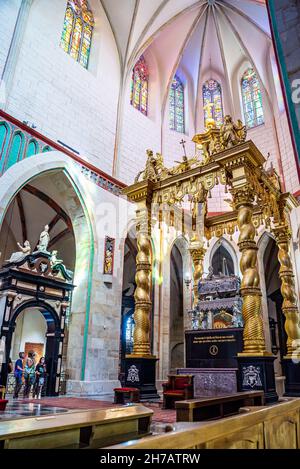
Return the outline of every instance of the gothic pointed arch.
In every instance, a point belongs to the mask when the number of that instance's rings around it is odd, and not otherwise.
[[[235,250],[233,246],[229,243],[230,242],[223,237],[216,241],[216,242],[212,248],[210,254],[209,265],[213,267],[213,272],[216,276],[221,272],[226,274],[233,275],[238,275],[238,262]]]

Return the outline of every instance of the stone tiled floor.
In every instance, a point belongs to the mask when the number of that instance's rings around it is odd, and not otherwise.
[[[20,401],[16,400],[10,400],[7,405],[5,411],[0,411],[0,421],[27,417],[38,416],[43,416],[51,414],[63,413],[70,412],[69,409],[53,406],[43,405],[39,403],[25,402]]]
[[[39,400],[14,400],[9,397],[9,401],[5,412],[0,412],[0,421],[12,419],[23,418],[34,416],[42,416],[88,409],[106,409],[115,407],[112,393],[100,396],[76,397],[65,396],[53,397],[46,397]],[[170,424],[176,421],[175,410],[162,410],[160,404],[157,400],[156,402],[141,402],[141,404],[151,409],[154,413],[152,418],[152,422],[156,433],[160,424],[163,429],[166,424]],[[135,405],[129,403],[125,405]]]

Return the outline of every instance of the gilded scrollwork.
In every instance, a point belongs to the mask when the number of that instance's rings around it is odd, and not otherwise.
[[[124,193],[134,202],[140,203],[137,213],[137,232],[138,252],[136,260],[137,274],[136,272],[134,356],[150,355],[150,342],[149,335],[151,304],[151,225],[158,224],[160,230],[163,221],[169,226],[184,230],[186,201],[190,203],[190,219],[186,233],[192,233],[190,251],[194,267],[194,297],[197,298],[197,284],[203,273],[204,243],[215,236],[220,237],[227,234],[231,239],[236,231],[240,231],[238,243],[241,254],[242,285],[244,328],[244,344],[243,355],[260,356],[269,355],[266,351],[261,310],[261,294],[259,274],[257,267],[257,247],[255,238],[262,223],[268,229],[278,228],[275,234],[279,250],[280,275],[284,300],[283,309],[286,319],[286,329],[288,336],[288,358],[295,352],[295,344],[300,343],[299,313],[295,298],[295,288],[288,249],[288,236],[282,227],[286,222],[286,194],[282,194],[280,180],[274,168],[268,171],[264,169],[265,158],[251,141],[246,141],[246,129],[241,121],[234,122],[228,114],[220,130],[211,122],[206,132],[195,136],[193,140],[196,145],[195,156],[191,158],[186,155],[171,168],[165,167],[162,155],[147,149],[147,158],[145,169],[138,174],[133,185],[124,189]],[[207,218],[207,200],[213,188],[220,183],[229,188],[232,197],[228,201],[232,209],[224,214]],[[152,205],[156,206],[153,224],[149,213]],[[240,145],[239,150],[233,147]]]

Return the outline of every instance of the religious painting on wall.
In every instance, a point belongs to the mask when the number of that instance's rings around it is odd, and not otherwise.
[[[42,343],[36,343],[26,342],[25,345],[25,350],[24,348],[25,356],[28,357],[33,358],[33,359],[36,365],[44,354],[44,344]]]
[[[105,237],[104,256],[104,274],[111,275],[113,274],[114,252],[115,246],[115,239],[107,236]]]

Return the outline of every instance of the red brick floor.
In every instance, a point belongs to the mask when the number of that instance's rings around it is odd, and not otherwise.
[[[86,398],[60,397],[55,398],[43,398],[39,400],[35,399],[26,399],[21,402],[30,402],[47,406],[47,407],[51,406],[59,408],[64,408],[72,410],[93,409],[104,409],[113,408],[121,404],[115,404],[110,401],[99,400]],[[154,412],[153,416],[152,421],[158,423],[172,423],[176,422],[176,414],[175,410],[161,409],[159,403],[150,403],[142,402],[141,404],[149,408]]]

